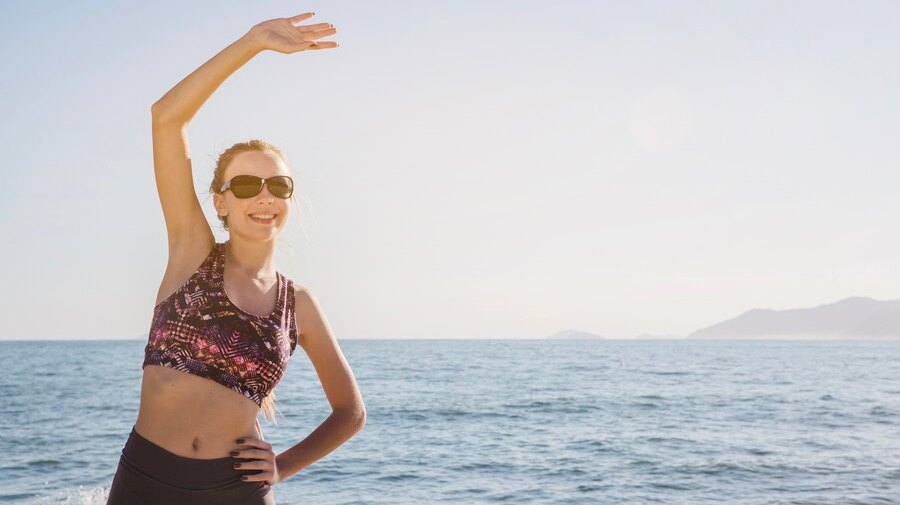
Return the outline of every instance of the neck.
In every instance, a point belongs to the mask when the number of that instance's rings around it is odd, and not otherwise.
[[[274,266],[274,255],[275,241],[251,242],[231,237],[225,243],[225,261],[244,277],[256,280],[270,280],[276,277],[276,270]]]

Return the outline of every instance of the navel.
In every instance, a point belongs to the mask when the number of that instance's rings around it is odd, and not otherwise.
[[[194,437],[192,444],[194,450],[196,450],[198,449],[200,444],[198,443],[200,442],[199,437]]]

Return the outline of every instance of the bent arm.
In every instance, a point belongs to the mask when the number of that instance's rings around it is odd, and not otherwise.
[[[151,107],[154,169],[159,197],[167,230],[169,250],[169,266],[179,271],[190,271],[206,256],[214,241],[214,236],[203,212],[194,187],[186,129],[188,123],[200,108],[224,80],[263,49],[255,34],[251,29],[178,83]]]
[[[151,106],[154,124],[173,124],[181,126],[189,122],[200,108],[218,87],[233,73],[263,49],[251,30],[214,56],[182,80]]]
[[[302,322],[303,329],[300,335],[300,343],[309,357],[319,377],[327,399],[333,411],[316,429],[300,442],[276,456],[278,471],[283,480],[329,454],[362,429],[366,421],[366,410],[358,385],[350,368],[315,296],[307,288],[299,288],[296,293],[296,315]]]

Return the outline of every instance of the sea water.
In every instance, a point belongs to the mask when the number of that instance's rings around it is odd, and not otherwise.
[[[614,504],[900,504],[900,342],[424,340],[345,340],[340,343],[359,384],[368,411],[365,428],[332,453],[272,488],[281,505],[479,503]],[[0,504],[104,504],[122,447],[137,416],[144,341],[0,342]],[[261,419],[264,436],[279,453],[305,438],[331,411],[307,354],[299,347],[276,391],[281,413],[277,427]]]

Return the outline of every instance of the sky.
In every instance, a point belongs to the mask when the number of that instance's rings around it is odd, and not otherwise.
[[[205,104],[187,128],[195,188],[218,241],[226,240],[207,192],[216,156],[233,143],[259,137],[279,146],[287,156],[299,199],[276,245],[276,268],[315,294],[337,338],[538,338],[572,328],[612,338],[631,338],[644,333],[685,335],[753,308],[788,309],[829,303],[851,296],[900,299],[900,179],[898,157],[900,131],[900,2],[503,1],[476,2],[350,1],[161,1],[150,2],[0,2],[0,142],[5,193],[0,200],[0,275],[7,285],[0,293],[0,339],[131,339],[146,335],[167,259],[166,231],[153,177],[149,106],[188,74],[262,20],[316,11],[308,23],[333,22],[337,49],[284,55],[267,50],[236,71]]]

